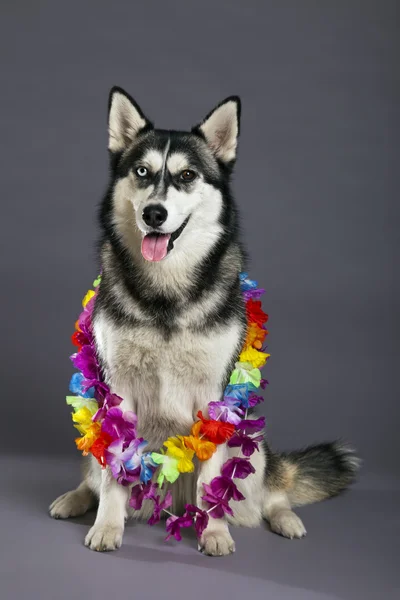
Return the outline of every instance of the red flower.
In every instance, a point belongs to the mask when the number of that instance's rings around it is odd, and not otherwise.
[[[81,350],[82,346],[88,344],[88,342],[87,338],[82,331],[75,331],[73,335],[71,337],[72,344],[78,348],[78,352]]]
[[[255,301],[250,298],[246,304],[246,309],[247,319],[249,323],[255,323],[261,327],[265,323],[268,321],[268,314],[264,313],[261,307],[261,301]]]
[[[202,410],[197,413],[198,418],[203,422],[200,428],[200,433],[204,435],[208,440],[217,444],[221,444],[226,442],[233,434],[235,430],[235,426],[229,422],[225,422],[207,419],[203,417]]]
[[[108,447],[113,440],[111,436],[107,432],[102,431],[99,437],[92,445],[90,449],[90,453],[94,456],[102,467],[106,467],[105,452]]]

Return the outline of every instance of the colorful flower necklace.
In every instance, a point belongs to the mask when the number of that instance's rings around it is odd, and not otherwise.
[[[72,417],[74,425],[81,435],[75,440],[78,449],[85,455],[91,453],[104,469],[108,465],[114,477],[123,486],[133,485],[129,505],[139,511],[145,499],[154,502],[154,511],[148,522],[151,526],[160,521],[162,510],[170,515],[166,520],[167,540],[171,537],[181,541],[181,528],[194,526],[198,537],[204,531],[210,515],[215,518],[222,518],[225,514],[234,515],[229,500],[241,501],[245,498],[234,482],[234,478],[243,479],[256,471],[249,460],[263,437],[260,433],[265,425],[265,418],[247,419],[248,409],[260,403],[264,399],[255,393],[258,388],[265,388],[267,381],[261,378],[260,369],[270,356],[263,351],[263,343],[268,332],[264,326],[269,316],[263,312],[259,298],[266,291],[258,288],[257,282],[249,279],[246,272],[239,275],[242,294],[246,303],[247,333],[245,342],[221,401],[213,401],[208,404],[209,418],[204,417],[201,410],[197,415],[199,420],[193,424],[190,435],[170,437],[165,441],[160,452],[144,452],[148,442],[137,436],[137,416],[131,411],[122,411],[119,407],[123,399],[113,393],[105,382],[97,359],[92,324],[92,315],[101,275],[93,283],[94,290],[89,290],[83,300],[83,311],[75,325],[72,341],[78,350],[70,357],[78,372],[73,375],[69,387],[74,396],[67,396],[67,402],[74,410]],[[201,499],[210,505],[207,511],[186,503],[184,516],[173,515],[168,510],[172,504],[172,493],[168,491],[163,500],[159,493],[167,481],[172,484],[182,473],[194,472],[194,454],[201,461],[208,460],[216,450],[218,444],[225,444],[239,449],[239,455],[227,460],[221,470],[221,475],[216,477],[208,484],[203,484],[205,494]]]

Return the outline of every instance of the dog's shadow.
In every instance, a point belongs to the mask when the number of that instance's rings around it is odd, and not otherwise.
[[[349,551],[340,552],[340,538],[331,538],[331,545],[327,544],[323,533],[326,528],[325,518],[327,513],[331,514],[331,508],[326,505],[315,505],[302,511],[305,515],[307,525],[309,514],[313,516],[314,528],[313,535],[309,538],[290,541],[268,532],[266,526],[256,529],[232,528],[232,534],[236,543],[236,553],[227,557],[215,558],[207,557],[198,552],[196,536],[192,530],[183,530],[181,543],[174,540],[165,541],[165,522],[152,527],[134,520],[127,521],[123,544],[119,550],[103,555],[106,560],[121,560],[152,564],[165,563],[205,568],[221,572],[258,579],[290,587],[296,587],[317,592],[326,592],[326,577],[330,582],[331,592],[342,598],[351,598],[351,593],[341,582],[341,578],[331,579],[331,555],[334,550],[340,570],[347,571]],[[27,482],[19,481],[13,486],[12,499],[33,516],[47,516],[48,507],[55,498],[76,485],[76,470],[74,465],[66,474],[63,470],[55,477],[47,477],[44,471],[41,477],[29,477],[29,494],[27,494]],[[96,511],[92,510],[82,516],[69,519],[65,522],[78,529],[77,534],[81,543],[95,519]],[[357,492],[353,491],[347,497],[351,504],[358,504],[359,500]],[[340,521],[336,510],[336,519],[332,513],[331,519]],[[346,501],[344,498],[335,500],[335,504]],[[319,576],[314,576],[317,565]]]

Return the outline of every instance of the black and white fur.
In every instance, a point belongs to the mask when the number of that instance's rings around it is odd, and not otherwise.
[[[94,330],[98,353],[107,381],[115,392],[124,398],[122,408],[138,414],[139,434],[149,441],[150,449],[158,450],[164,440],[171,435],[188,433],[199,409],[206,413],[208,402],[220,399],[246,335],[245,312],[237,275],[244,269],[244,253],[239,239],[237,210],[230,191],[230,176],[236,155],[240,118],[240,100],[236,97],[227,98],[190,132],[156,130],[130,96],[119,88],[112,88],[109,105],[109,146],[111,170],[110,183],[101,208],[100,219],[102,231],[101,258],[103,274],[94,314]],[[201,551],[213,556],[230,554],[236,548],[227,523],[256,527],[266,518],[273,531],[290,538],[305,536],[306,529],[291,507],[330,497],[345,489],[355,476],[359,462],[350,448],[339,443],[325,444],[287,455],[273,454],[266,443],[250,458],[257,472],[237,484],[247,499],[234,503],[234,518],[211,519],[198,544]],[[85,540],[86,546],[97,551],[113,550],[121,545],[126,516],[147,518],[152,510],[148,505],[135,514],[128,506],[129,491],[114,480],[108,469],[102,470],[95,460],[87,458],[83,481],[78,488],[56,499],[50,507],[51,517],[65,518],[82,514],[98,502],[97,517]],[[198,465],[195,474],[182,475],[173,486],[174,510],[180,512],[187,501],[202,506],[203,484],[219,474],[223,462],[239,453],[222,444],[210,460]],[[144,259],[141,251],[144,235],[171,235],[165,259],[153,262]],[[146,221],[150,210],[152,227]]]

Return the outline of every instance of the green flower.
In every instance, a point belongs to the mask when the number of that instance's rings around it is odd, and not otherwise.
[[[229,383],[232,385],[237,384],[241,384],[250,383],[256,388],[260,387],[261,375],[261,371],[257,368],[253,368],[252,363],[240,362],[235,363],[235,368],[231,375]]]
[[[157,479],[157,483],[162,486],[165,479],[171,483],[175,482],[179,476],[178,461],[176,458],[169,456],[163,453],[157,453],[153,452],[151,455],[151,458],[156,465],[161,465],[160,471]]]

